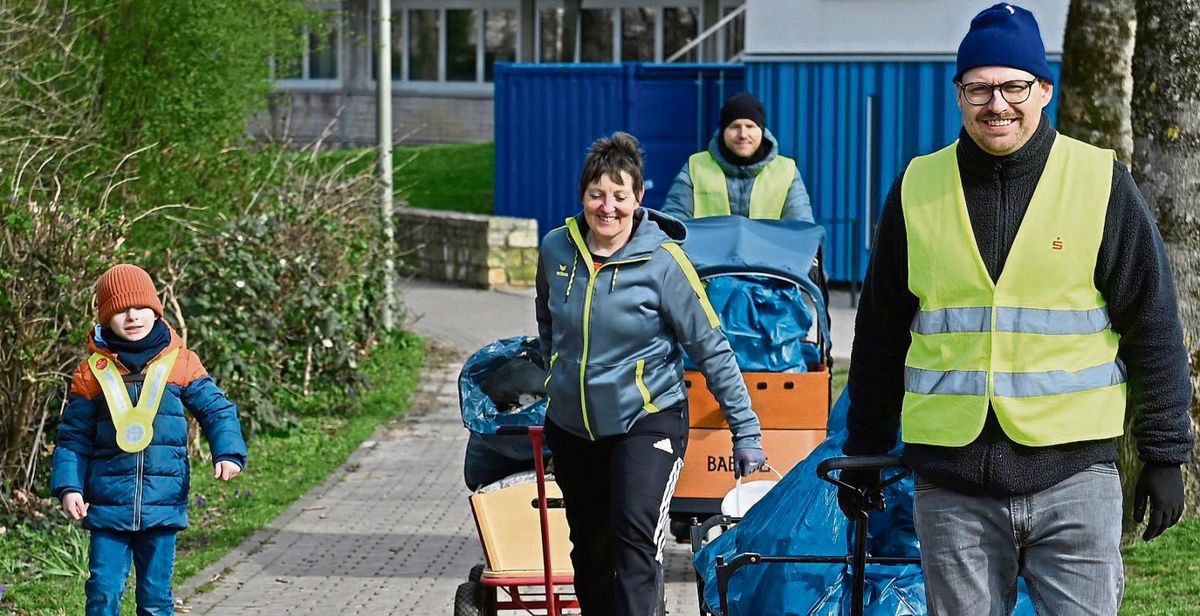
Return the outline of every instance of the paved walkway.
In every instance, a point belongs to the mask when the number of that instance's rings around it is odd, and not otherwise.
[[[489,342],[507,336],[536,332],[530,292],[488,292],[413,281],[405,285],[404,296],[409,315],[409,327],[437,342],[409,417],[381,427],[337,472],[232,552],[176,590],[190,614],[368,614],[429,615],[452,614],[454,591],[482,556],[462,479],[462,460],[467,436],[459,417],[456,377],[467,354]],[[687,546],[672,544],[667,551],[669,615],[690,615],[698,612]]]

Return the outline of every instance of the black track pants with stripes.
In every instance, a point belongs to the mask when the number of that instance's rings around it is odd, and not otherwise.
[[[642,418],[624,435],[592,441],[571,435],[547,420],[546,437],[554,458],[554,475],[563,493],[573,548],[571,555],[575,573],[575,588],[584,616],[651,616],[656,613],[663,586],[663,551],[670,535],[668,508],[682,466],[688,431],[686,407],[676,406]]]

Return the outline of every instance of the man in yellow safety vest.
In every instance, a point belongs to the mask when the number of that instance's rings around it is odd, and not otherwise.
[[[726,215],[738,215],[758,219],[813,221],[812,210],[806,188],[794,160],[779,154],[777,141],[766,127],[764,110],[761,102],[749,93],[742,92],[731,97],[720,111],[720,127],[711,139],[707,150],[693,154],[678,175],[668,194],[662,211],[677,218],[686,219]]]
[[[954,80],[963,126],[957,143],[912,160],[887,197],[858,309],[848,388],[851,398],[845,454],[881,454],[893,449],[899,427],[906,462],[917,474],[913,509],[930,614],[1008,614],[1014,606],[1018,577],[1023,578],[1039,613],[1116,614],[1124,590],[1120,543],[1123,510],[1115,439],[1122,435],[1128,407],[1143,468],[1135,486],[1134,518],[1142,523],[1149,501],[1149,519],[1143,537],[1150,540],[1178,521],[1185,501],[1181,469],[1193,447],[1188,414],[1192,391],[1172,276],[1157,227],[1127,168],[1110,152],[1056,133],[1043,110],[1052,99],[1054,79],[1033,14],[1015,5],[998,4],[977,14],[960,46]],[[879,475],[859,472],[844,478],[862,488],[875,482]],[[861,498],[846,492],[840,502],[846,511],[864,506]]]

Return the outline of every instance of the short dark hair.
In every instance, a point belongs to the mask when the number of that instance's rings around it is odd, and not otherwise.
[[[592,144],[580,174],[579,199],[583,198],[589,185],[604,175],[616,182],[622,182],[621,172],[628,172],[632,180],[634,197],[642,192],[644,180],[644,170],[642,154],[638,140],[629,133],[619,131],[606,138],[598,139]]]

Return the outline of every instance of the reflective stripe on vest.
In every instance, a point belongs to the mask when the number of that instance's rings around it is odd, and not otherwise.
[[[114,362],[103,354],[95,353],[89,357],[87,364],[99,383],[116,429],[117,444],[123,450],[130,453],[136,453],[146,448],[153,438],[153,423],[180,350],[175,349],[147,365],[144,383],[137,405],[133,404],[123,380]]]
[[[718,163],[709,151],[693,154],[689,159],[689,173],[693,186],[693,218],[701,218],[714,216],[731,215],[731,209],[726,176]],[[796,166],[794,160],[783,156],[777,156],[753,178],[749,208],[749,218],[777,220],[781,218],[788,192],[795,178]]]
[[[1125,368],[1117,357],[1119,337],[1112,329],[1105,301],[1093,283],[1108,202],[1115,154],[1058,134],[998,282],[993,283],[976,246],[960,180],[955,144],[912,161],[902,181],[902,206],[908,240],[909,287],[921,304],[911,326],[912,341],[906,359],[902,430],[904,442],[963,447],[981,433],[990,404],[1006,434],[1019,444],[1042,446],[1115,437],[1122,434],[1126,401]]]
[[[1107,311],[1104,307],[1088,310],[1051,310],[1031,308],[998,307],[996,329],[1005,332],[1021,332],[1054,335],[1087,334],[1100,332],[1111,327]],[[985,332],[990,330],[991,307],[967,307],[918,312],[913,322],[912,331],[925,335],[943,333],[966,332]]]

